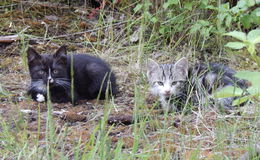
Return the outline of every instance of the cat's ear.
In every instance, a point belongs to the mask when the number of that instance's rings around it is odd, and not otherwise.
[[[56,57],[63,56],[67,54],[67,50],[65,45],[62,45],[56,52],[54,55]]]
[[[30,47],[29,47],[27,51],[27,58],[29,63],[35,60],[40,60],[41,58],[40,54],[38,53],[37,52],[37,51]]]
[[[182,58],[176,62],[174,66],[175,70],[178,70],[183,76],[187,77],[188,75],[188,66],[189,68],[188,63],[188,59],[185,57]]]
[[[151,75],[159,70],[159,64],[154,61],[155,60],[149,59],[148,58],[147,67],[147,76],[148,78],[152,76]]]
[[[67,58],[66,54],[67,56],[66,46],[64,45],[60,47],[56,52],[53,57],[54,57],[54,58],[58,64],[62,64],[66,65],[67,63]]]

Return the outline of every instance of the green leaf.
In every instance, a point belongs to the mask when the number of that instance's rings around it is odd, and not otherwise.
[[[219,13],[228,13],[230,9],[229,4],[227,3],[223,4],[220,4],[220,6],[216,7]]]
[[[209,1],[210,0],[201,0],[201,3],[206,6],[208,5]]]
[[[158,20],[156,17],[153,17],[151,20],[151,22],[155,23],[159,21]]]
[[[223,35],[230,36],[231,36],[242,41],[245,41],[246,39],[246,34],[242,32],[237,31],[233,31],[231,32],[226,33]]]
[[[232,9],[231,7],[231,12],[234,14],[236,14],[241,10],[237,7],[233,7]]]
[[[160,27],[159,32],[159,33],[164,34],[166,33],[166,28],[167,27],[164,26]]]
[[[212,5],[207,5],[205,9],[209,9],[213,10],[218,11],[218,8]]]
[[[244,96],[242,97],[241,97],[237,99],[236,99],[232,102],[232,106],[236,106],[241,104],[249,100],[250,98],[250,96]]]
[[[135,8],[133,9],[135,13],[139,11],[143,6],[143,4],[137,4]]]
[[[249,45],[247,47],[248,52],[252,55],[250,56],[255,56],[256,52],[255,51],[255,45],[253,43],[249,43]]]
[[[150,20],[152,17],[153,16],[149,13],[151,12],[145,11],[144,14],[143,14],[146,19]]]
[[[171,3],[167,2],[163,4],[163,8],[166,9],[171,5],[169,4]]]
[[[230,28],[231,27],[232,17],[232,16],[228,14],[226,17],[225,22],[226,26]]]
[[[236,8],[238,8],[243,11],[245,11],[248,7],[248,2],[247,1],[249,0],[239,0],[236,6]]]
[[[150,6],[154,5],[149,1],[147,1],[144,3],[144,7],[147,9],[149,9],[149,5]]]
[[[208,29],[205,27],[208,27],[210,23],[207,21],[202,20],[198,20],[196,23],[191,26],[190,33],[195,33],[199,31],[200,33],[204,32],[202,30],[203,28],[205,33],[205,29]]]
[[[202,26],[206,26],[210,25],[210,22],[208,21],[203,20],[199,20],[196,22],[202,25]]]
[[[260,86],[252,86],[247,89],[247,90],[250,94],[251,95],[256,96],[260,96]]]
[[[195,23],[195,24],[191,26],[190,33],[195,33],[201,29],[202,25],[198,23]]]
[[[240,42],[229,42],[224,46],[227,47],[234,49],[241,49],[246,46],[244,43]]]
[[[242,95],[244,91],[242,89],[234,87],[235,86],[229,86],[225,87],[218,91],[214,93],[214,96],[217,98],[224,98],[231,97],[240,96]]]
[[[172,4],[178,4],[179,2],[179,0],[167,0]]]
[[[192,2],[187,2],[185,3],[184,4],[184,8],[190,10],[191,12],[193,4]]]
[[[222,23],[224,23],[224,19],[230,14],[225,13],[221,13],[217,15],[218,22],[219,21]]]
[[[251,16],[247,14],[245,15],[244,16],[240,18],[241,23],[243,24],[244,28],[249,29],[251,26]]]
[[[260,7],[257,8],[250,13],[252,21],[252,23],[257,24],[255,25],[260,25]]]
[[[255,5],[255,3],[256,5],[255,0],[247,0],[247,3],[248,7],[251,7]]]
[[[206,38],[209,37],[210,32],[212,28],[212,26],[208,28],[205,27],[203,29],[202,27],[201,34],[202,35]]]
[[[260,29],[255,29],[257,30],[253,30],[248,33],[247,38],[249,41],[255,44],[258,43],[260,43]]]
[[[242,71],[235,73],[235,76],[241,79],[243,79],[247,80],[251,82],[251,86],[250,86],[246,89],[250,96],[251,97],[259,97],[260,95],[260,72],[243,71]]]
[[[256,86],[257,88],[257,85],[260,89],[260,72],[244,71],[240,71],[236,73],[235,76],[241,79],[244,79],[250,81],[252,84],[252,86]]]
[[[179,0],[168,0],[167,2],[163,4],[163,8],[166,9],[171,5],[178,4]]]

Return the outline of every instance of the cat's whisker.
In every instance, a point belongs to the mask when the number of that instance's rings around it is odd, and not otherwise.
[[[60,86],[64,88],[66,90],[70,89],[70,83],[66,81],[63,81],[58,79],[57,81],[56,79],[56,83]]]
[[[30,82],[44,82],[40,79],[38,80],[33,80]]]
[[[55,78],[57,79],[70,81],[70,79],[66,78]]]
[[[60,84],[67,86],[70,86],[71,84],[71,83],[66,81],[56,80],[57,83]]]
[[[43,81],[37,80],[39,81],[33,81],[31,82],[31,86],[29,87],[36,87],[40,85],[44,85]]]

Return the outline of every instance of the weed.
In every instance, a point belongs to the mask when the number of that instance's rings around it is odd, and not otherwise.
[[[1,52],[1,58],[22,55],[22,67],[19,68],[20,62],[16,62],[18,69],[10,65],[8,69],[1,68],[0,105],[0,158],[5,159],[86,159],[90,160],[103,159],[237,159],[246,152],[253,158],[257,152],[256,143],[259,139],[259,95],[260,81],[258,72],[238,72],[237,77],[250,80],[252,84],[248,89],[249,94],[234,102],[234,105],[248,100],[253,102],[238,109],[230,114],[220,113],[214,109],[203,105],[199,106],[199,110],[193,110],[194,106],[187,103],[184,108],[190,112],[161,114],[158,103],[151,104],[151,109],[146,101],[147,91],[144,80],[140,81],[140,74],[145,70],[143,63],[147,57],[161,60],[166,63],[171,62],[182,56],[191,57],[186,51],[185,44],[194,51],[192,56],[197,59],[197,52],[209,50],[214,60],[219,61],[224,60],[215,55],[223,55],[224,47],[227,37],[222,35],[232,36],[240,41],[226,43],[226,47],[237,49],[247,48],[248,56],[259,64],[257,48],[259,29],[255,29],[259,24],[259,1],[239,0],[237,4],[233,6],[222,1],[205,0],[197,1],[164,0],[104,1],[108,5],[99,10],[99,17],[95,20],[89,20],[87,13],[93,9],[86,6],[72,6],[80,3],[73,0],[61,1],[23,1],[5,0],[0,2],[1,23],[0,30],[1,35],[20,34],[19,55],[14,52]],[[56,47],[62,43],[66,43],[81,52],[90,51],[95,55],[100,56],[110,63],[117,76],[120,89],[120,96],[110,100],[106,99],[103,106],[99,102],[92,105],[95,109],[88,109],[86,104],[67,107],[67,104],[53,104],[48,101],[45,105],[41,104],[36,105],[31,101],[13,102],[11,99],[5,102],[5,97],[11,95],[25,95],[25,88],[19,88],[27,78],[26,50],[30,42],[34,42],[39,49]],[[81,113],[90,117],[86,122],[63,122],[59,116],[54,116],[54,110],[71,109],[78,109],[83,108]],[[120,124],[110,125],[106,122],[111,113],[119,113],[124,115],[128,110],[133,116],[133,123],[127,126]],[[231,87],[230,90],[223,92],[224,96],[240,96],[244,91]],[[23,108],[37,110],[37,113],[23,114],[19,111]],[[80,27],[81,22],[88,25],[87,30]],[[57,20],[48,19],[49,15],[56,16]],[[52,6],[52,2],[58,2],[62,5]],[[14,79],[9,73],[15,73]],[[228,55],[225,55],[225,59],[229,60]],[[37,115],[36,119],[31,115]]]

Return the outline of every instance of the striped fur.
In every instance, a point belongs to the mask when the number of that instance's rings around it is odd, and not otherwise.
[[[228,98],[224,98],[215,100],[212,95],[213,92],[227,86],[237,86],[243,89],[247,88],[246,82],[235,77],[234,78],[235,71],[221,64],[197,64],[193,66],[189,67],[187,58],[183,57],[175,63],[169,64],[159,64],[152,60],[149,60],[147,67],[147,75],[150,86],[150,92],[154,95],[160,97],[160,101],[162,106],[164,110],[168,112],[181,110],[184,107],[188,100],[194,104],[201,104],[205,105],[209,102],[215,102],[221,106],[226,108],[230,108],[233,100],[235,99],[234,97]]]

